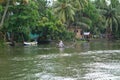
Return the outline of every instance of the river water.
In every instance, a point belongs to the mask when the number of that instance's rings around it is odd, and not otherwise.
[[[11,47],[1,48],[0,51],[0,80],[120,80],[120,41],[115,42],[99,41],[93,41],[91,42],[84,42],[80,44],[77,44],[73,47],[61,48],[56,48],[55,46],[51,45],[32,46],[20,47]],[[69,46],[68,43],[67,46]]]

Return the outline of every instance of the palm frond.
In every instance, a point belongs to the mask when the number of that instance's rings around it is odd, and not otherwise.
[[[76,23],[78,27],[79,25],[79,28],[84,29],[89,29],[91,27],[89,25],[83,22],[78,22]]]

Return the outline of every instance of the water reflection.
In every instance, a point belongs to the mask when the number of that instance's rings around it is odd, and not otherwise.
[[[59,48],[60,53],[63,53],[64,52],[64,48]]]
[[[0,80],[119,80],[120,78],[120,60],[119,56],[120,56],[119,44],[115,43],[110,43],[109,47],[108,45],[105,45],[109,43],[95,42],[97,43],[87,43],[77,44],[75,48],[74,47],[70,48],[57,48],[53,46],[51,47],[45,46],[43,47],[39,46],[16,48],[10,48],[6,50],[1,49],[1,52],[4,52],[2,53],[0,53]],[[116,46],[118,47],[113,47]],[[9,52],[9,56],[8,54]]]

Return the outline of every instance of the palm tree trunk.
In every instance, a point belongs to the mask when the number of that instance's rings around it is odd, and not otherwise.
[[[110,41],[112,32],[110,28],[110,27],[107,27],[106,32],[106,37],[108,41],[109,39]]]
[[[0,29],[1,29],[4,23],[5,17],[7,13],[10,1],[11,0],[7,0],[7,3],[2,17],[0,24]]]
[[[23,44],[24,42],[24,37],[23,33],[21,33],[22,39]]]

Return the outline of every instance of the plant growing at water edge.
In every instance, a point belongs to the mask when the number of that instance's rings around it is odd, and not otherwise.
[[[5,24],[4,29],[11,34],[12,37],[11,38],[12,42],[14,40],[19,42],[24,41],[24,36],[25,34],[29,34],[30,32],[30,28],[36,25],[37,25],[38,19],[39,19],[38,6],[36,2],[32,0],[29,0],[29,3],[28,4],[24,4],[24,2],[22,1],[17,2],[20,4],[16,5],[11,5],[11,7],[9,7],[8,14],[8,16],[5,22]]]

